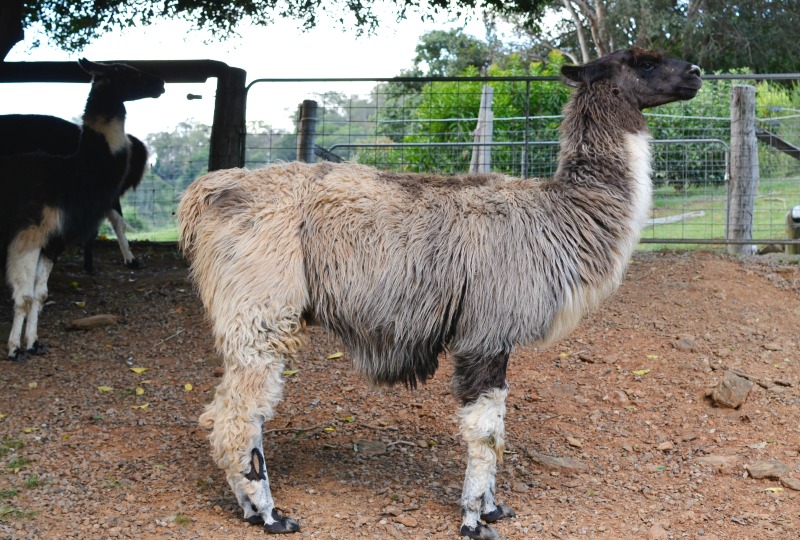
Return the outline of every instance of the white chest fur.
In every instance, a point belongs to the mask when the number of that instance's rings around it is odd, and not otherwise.
[[[103,121],[94,119],[90,120],[85,120],[86,125],[103,136],[107,142],[111,153],[115,154],[128,148],[128,139],[124,129],[124,120],[118,118],[114,118],[108,121]]]

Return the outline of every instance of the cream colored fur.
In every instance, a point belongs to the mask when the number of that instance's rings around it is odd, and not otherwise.
[[[12,289],[15,308],[7,349],[12,352],[20,348],[23,330],[25,327],[25,344],[27,349],[31,349],[37,340],[38,318],[48,294],[47,282],[53,263],[41,253],[40,248],[45,245],[48,239],[59,232],[63,226],[63,216],[59,209],[45,206],[43,209],[41,222],[19,232],[8,246],[7,265],[5,275],[8,283]]]
[[[486,392],[474,402],[462,407],[458,414],[461,420],[461,435],[467,446],[467,466],[461,502],[462,510],[466,510],[463,520],[466,525],[474,527],[480,519],[481,513],[489,513],[496,508],[494,500],[494,481],[497,463],[502,463],[503,453],[505,446],[505,430],[504,425],[505,409],[505,401],[508,394],[508,388],[502,389],[495,388]]]

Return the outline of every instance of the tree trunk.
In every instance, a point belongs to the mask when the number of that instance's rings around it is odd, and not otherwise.
[[[24,38],[22,9],[24,0],[3,0],[0,3],[0,61],[3,61],[15,44],[23,40]]]
[[[583,30],[583,26],[582,22],[570,0],[563,0],[563,3],[574,22],[577,36],[582,55],[583,63],[587,63],[591,60],[591,56],[589,52]]]

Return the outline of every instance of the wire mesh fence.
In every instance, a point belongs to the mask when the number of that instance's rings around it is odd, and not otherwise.
[[[297,158],[299,106],[305,99],[317,102],[312,144],[317,160],[352,160],[395,171],[451,174],[469,172],[477,148],[487,148],[490,162],[482,164],[489,170],[515,176],[530,177],[552,177],[557,165],[558,128],[569,91],[556,77],[329,79],[259,79],[249,84],[244,166],[253,168]],[[755,86],[758,180],[753,211],[753,244],[785,239],[787,214],[800,200],[800,75],[737,75],[706,77],[704,87],[694,100],[672,104],[646,112],[652,137],[654,198],[650,219],[642,237],[647,245],[720,243],[730,238],[729,221],[731,166],[731,90],[738,85]],[[135,209],[146,229],[160,230],[161,223],[170,221],[171,208],[181,189],[202,171],[195,166],[174,165],[175,177],[164,177],[163,171],[168,169],[165,156],[159,178],[147,178],[137,197],[141,204]],[[485,85],[493,88],[490,138],[476,139],[476,127],[487,128],[480,107]],[[202,149],[171,151],[176,162],[190,158],[202,161]],[[150,207],[162,213],[155,217],[145,215]],[[160,150],[154,160],[163,160]]]

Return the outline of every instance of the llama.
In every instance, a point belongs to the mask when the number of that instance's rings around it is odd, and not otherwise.
[[[29,114],[0,115],[0,156],[34,152],[65,156],[73,154],[77,151],[81,132],[81,127],[69,121],[53,116]],[[141,181],[145,170],[148,156],[147,149],[143,142],[128,133],[129,149],[129,165],[120,188],[120,196],[130,190],[135,190]],[[127,225],[122,215],[120,197],[117,197],[106,211],[105,215],[115,232],[125,265],[130,268],[139,268],[139,263],[130,249],[126,233]],[[94,273],[93,250],[93,241],[96,233],[83,245],[84,255],[84,270],[88,273]]]
[[[355,369],[376,384],[404,383],[411,388],[433,375],[445,350],[454,360],[453,393],[460,402],[461,433],[467,447],[468,460],[461,500],[461,535],[490,540],[499,536],[489,524],[516,514],[495,500],[495,475],[505,442],[506,367],[514,345],[528,343],[550,344],[565,334],[619,286],[649,209],[651,191],[649,139],[642,109],[693,98],[702,84],[698,66],[640,49],[619,51],[580,67],[567,65],[561,70],[566,83],[574,88],[561,126],[559,164],[553,179],[516,179],[497,174],[442,176],[386,172],[355,163],[280,164],[253,171],[238,169],[215,171],[196,180],[183,194],[177,213],[182,250],[190,261],[193,280],[212,325],[216,346],[224,357],[225,371],[214,398],[199,420],[209,430],[213,458],[222,468],[247,520],[275,533],[299,531],[299,521],[277,512],[270,488],[262,446],[262,424],[272,416],[281,396],[283,364],[302,346],[304,322],[317,322],[329,328],[348,347]]]
[[[164,80],[123,64],[100,64],[81,59],[79,66],[93,76],[83,118],[83,125],[77,151],[68,157],[37,152],[0,157],[0,186],[3,196],[0,200],[0,262],[5,263],[6,279],[12,289],[14,316],[8,342],[8,355],[11,360],[25,359],[28,354],[42,354],[46,349],[37,339],[39,313],[47,296],[47,281],[54,262],[67,243],[83,243],[97,231],[98,224],[119,193],[122,180],[128,167],[129,153],[129,140],[124,131],[125,111],[124,102],[150,97],[159,97],[164,91]],[[21,348],[23,325],[25,332],[25,349]]]

